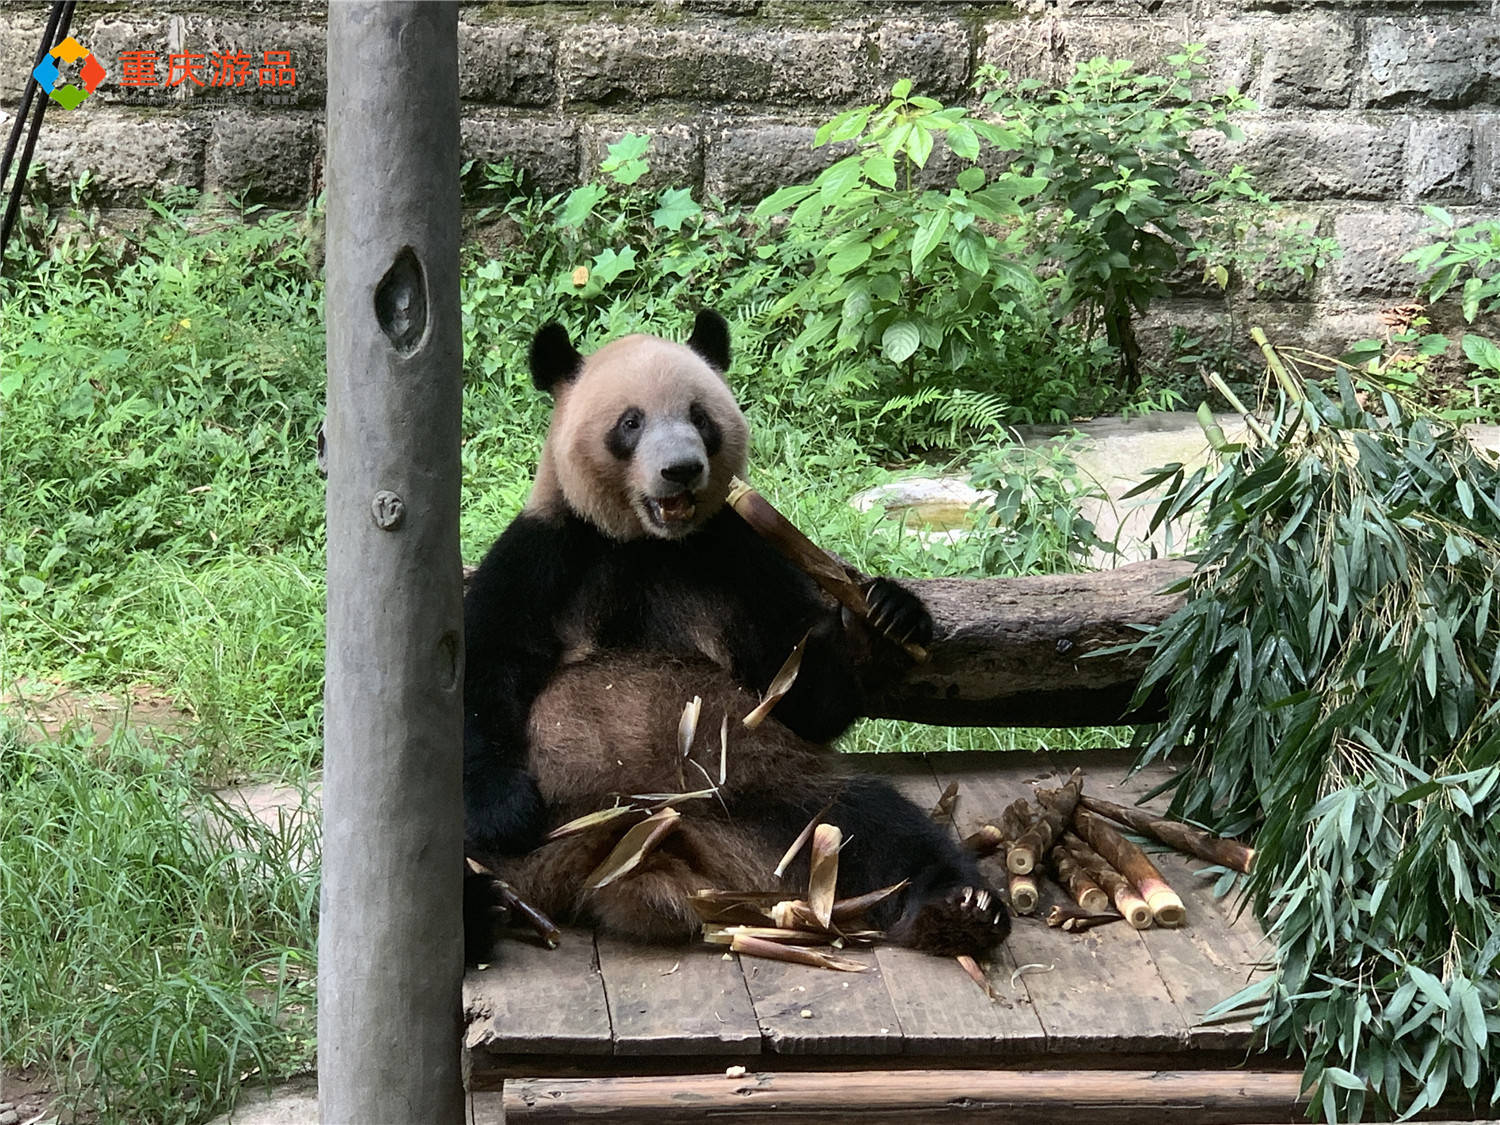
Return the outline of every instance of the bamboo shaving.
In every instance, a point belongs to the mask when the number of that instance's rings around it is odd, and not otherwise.
[[[727,781],[727,760],[729,715],[726,710],[722,720],[720,733],[721,747],[719,778],[719,785],[724,786]]]
[[[782,877],[784,873],[812,836],[814,830],[831,809],[833,802],[829,801],[809,822],[787,850],[774,870],[773,875],[778,879]]]
[[[679,721],[678,734],[678,745],[681,757],[686,758],[690,753],[695,736],[702,703],[701,697],[696,696],[685,705]]]
[[[677,826],[681,815],[673,808],[668,807],[643,820],[627,831],[607,857],[590,875],[585,884],[590,889],[601,889],[635,869],[656,845]]]
[[[956,960],[970,978],[983,990],[985,994],[992,1002],[998,999],[984,972],[973,957],[969,955],[958,955]]]
[[[838,855],[842,841],[842,831],[838,826],[826,823],[817,825],[813,834],[809,880],[808,903],[820,929],[827,931],[832,923],[832,911],[835,898],[838,869]]]
[[[733,940],[730,947],[733,952],[775,960],[844,972],[866,972],[871,966],[854,960],[837,956],[814,948],[781,944],[739,934]]]
[[[640,810],[628,805],[621,805],[584,815],[559,826],[548,833],[546,840],[554,840],[577,834],[605,824],[611,823],[622,816],[630,814],[639,814]]]
[[[760,725],[779,701],[784,697],[794,684],[800,669],[803,653],[811,631],[809,629],[796,644],[788,657],[776,674],[757,707],[743,718],[742,723],[746,729],[754,729]]]

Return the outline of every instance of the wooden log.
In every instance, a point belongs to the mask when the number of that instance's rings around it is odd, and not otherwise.
[[[903,679],[870,701],[870,716],[953,726],[1088,726],[1150,721],[1162,716],[1162,699],[1153,699],[1136,712],[1129,707],[1146,662],[1137,652],[1095,654],[1140,638],[1139,626],[1159,624],[1184,603],[1181,595],[1165,595],[1160,591],[1192,573],[1190,562],[1160,558],[1087,574],[1000,579],[929,579],[902,582],[924,600],[935,622],[926,662],[914,664]]]
[[[1168,927],[1180,926],[1185,918],[1185,908],[1180,898],[1141,849],[1128,840],[1100,816],[1085,809],[1076,809],[1074,816],[1074,825],[1080,836],[1118,871],[1128,879],[1146,901],[1157,924]]]
[[[1093,1125],[1159,1125],[1170,1122],[1217,1125],[1230,1122],[1292,1120],[1306,1106],[1298,1071],[1225,1071],[1023,1070],[930,1070],[750,1073],[734,1078],[725,1074],[574,1078],[528,1078],[507,1080],[502,1100],[507,1123],[568,1122],[598,1118],[623,1123],[699,1125],[725,1121],[774,1122],[778,1125],[823,1125],[835,1121],[926,1123],[1008,1123],[1018,1121],[1086,1121]]]
[[[404,1],[340,3],[329,10],[328,128],[327,365],[328,369],[327,600],[323,853],[319,947],[318,1068],[321,1121],[456,1125],[465,1118],[461,1049],[463,821],[461,778],[463,652],[459,536],[462,339],[459,296],[459,198],[458,5]]]
[[[1140,834],[1148,836],[1180,852],[1247,874],[1253,870],[1255,850],[1237,840],[1229,839],[1137,807],[1125,806],[1086,794],[1081,799],[1085,808],[1119,822]]]

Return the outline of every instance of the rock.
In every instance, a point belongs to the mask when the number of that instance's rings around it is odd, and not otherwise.
[[[994,498],[994,492],[977,490],[963,480],[952,478],[907,478],[879,485],[863,491],[852,497],[849,504],[861,512],[877,506],[883,507],[889,517],[899,520],[915,521],[930,530],[950,530],[970,527],[973,522],[970,510],[974,504]]]

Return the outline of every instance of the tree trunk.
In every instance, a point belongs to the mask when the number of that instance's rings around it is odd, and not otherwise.
[[[462,950],[462,830],[461,763],[462,619],[458,529],[461,356],[458,279],[459,171],[456,3],[346,3],[331,4],[328,21],[328,243],[326,300],[328,371],[328,563],[323,877],[319,963],[319,1113],[323,1125],[458,1125],[465,1116],[460,1061]]]
[[[871,716],[953,726],[1087,726],[1149,721],[1160,716],[1160,699],[1132,713],[1128,707],[1147,662],[1138,652],[1091,655],[1140,638],[1139,626],[1159,624],[1184,603],[1181,595],[1164,596],[1161,589],[1193,572],[1190,562],[1162,558],[1086,574],[1000,579],[933,579],[904,582],[926,602],[936,624],[927,662],[914,665],[903,681],[872,701]]]

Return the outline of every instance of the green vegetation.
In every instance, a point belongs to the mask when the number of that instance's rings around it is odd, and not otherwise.
[[[316,840],[301,823],[268,828],[204,794],[246,775],[310,785],[320,754],[324,495],[313,460],[324,382],[317,210],[294,216],[170,195],[129,235],[97,228],[82,181],[70,207],[32,209],[0,281],[0,523],[4,690],[33,679],[115,691],[141,681],[175,698],[189,718],[164,733],[0,734],[0,1062],[46,1065],[103,1121],[192,1123],[225,1106],[241,1079],[269,1079],[310,1065]],[[830,120],[818,140],[850,148],[815,180],[745,209],[650,181],[649,140],[629,135],[611,148],[598,180],[550,199],[533,195],[507,166],[465,169],[473,211],[463,278],[465,373],[463,552],[473,562],[524,502],[548,410],[524,370],[529,335],[556,316],[587,346],[635,330],[681,336],[700,304],[729,316],[737,355],[731,374],[752,425],[755,484],[796,521],[861,569],[898,575],[1028,573],[1077,568],[1106,548],[1077,506],[1091,491],[1063,441],[1032,451],[1011,442],[1008,425],[1174,405],[1184,377],[1224,357],[1184,338],[1175,370],[1153,370],[1135,354],[1133,321],[1185,270],[1223,288],[1252,284],[1258,265],[1310,269],[1329,249],[1304,231],[1273,239],[1274,212],[1239,171],[1215,179],[1185,149],[1191,131],[1232,128],[1243,98],[1199,98],[1199,56],[1187,50],[1161,78],[1096,61],[1054,93],[986,73],[978,96],[994,122],[896,86],[886,106],[857,107]],[[1299,403],[1304,448],[1324,450],[1322,475],[1266,484],[1270,454],[1245,450],[1237,464],[1262,466],[1209,545],[1216,559],[1236,518],[1265,532],[1288,495],[1315,496],[1283,539],[1334,527],[1330,497],[1361,495],[1365,551],[1402,549],[1389,568],[1433,564],[1390,596],[1389,614],[1406,613],[1373,686],[1412,676],[1383,703],[1426,733],[1391,781],[1342,739],[1335,757],[1315,758],[1311,734],[1283,738],[1304,772],[1266,778],[1267,732],[1308,713],[1319,732],[1334,721],[1268,681],[1236,745],[1200,763],[1179,797],[1194,814],[1247,821],[1262,809],[1261,783],[1304,786],[1274,807],[1259,901],[1278,908],[1285,960],[1268,1020],[1277,1041],[1296,1042],[1317,988],[1341,1021],[1359,980],[1398,1008],[1386,1038],[1313,1021],[1308,1044],[1342,1107],[1355,1104],[1344,1075],[1369,1073],[1347,1044],[1376,1042],[1399,1071],[1413,1060],[1459,1076],[1493,1073],[1478,1027],[1494,1029],[1493,949],[1434,952],[1433,937],[1410,928],[1444,910],[1476,925],[1495,904],[1481,821],[1462,808],[1494,800],[1479,782],[1493,738],[1439,761],[1437,733],[1494,719],[1460,689],[1493,691],[1492,634],[1458,611],[1491,547],[1477,478],[1449,485],[1450,451],[1369,481],[1331,454],[1335,422]],[[996,494],[969,537],[918,539],[881,512],[856,513],[846,498],[916,467],[968,473]],[[1443,862],[1443,887],[1407,898],[1354,889],[1323,913],[1329,893],[1272,903],[1270,883],[1310,831],[1336,871],[1365,875],[1378,855],[1398,856],[1403,889]],[[1495,307],[1495,228],[1447,225],[1429,261],[1434,296],[1457,291],[1470,318]],[[937,731],[870,721],[852,733],[853,745],[880,750],[1061,747],[1128,737],[1122,732]],[[1401,937],[1396,979],[1375,979],[1365,937],[1346,931],[1372,917]],[[1470,331],[1459,346],[1482,373],[1470,383],[1474,412],[1495,411],[1493,344]],[[1319,619],[1340,647],[1381,618],[1354,616],[1348,596]],[[1385,349],[1366,358],[1389,386],[1413,366]],[[1292,573],[1268,531],[1241,553]],[[1416,506],[1431,504],[1448,527],[1439,558]],[[1349,556],[1333,590],[1376,590]],[[1325,580],[1308,556],[1304,602],[1321,598]],[[1178,717],[1207,746],[1207,718]],[[1164,676],[1189,641],[1162,647]],[[1349,790],[1350,813],[1317,802]],[[1191,702],[1227,681],[1204,675]],[[1324,665],[1289,647],[1303,671]]]
[[[1172,714],[1145,747],[1146,761],[1185,749],[1172,803],[1177,812],[1235,833],[1254,829],[1259,856],[1247,889],[1277,948],[1276,970],[1221,1007],[1251,1006],[1269,1044],[1305,1054],[1319,1109],[1331,1120],[1356,1120],[1367,1107],[1412,1114],[1465,1092],[1492,1108],[1500,1089],[1500,632],[1495,623],[1500,567],[1500,469],[1451,426],[1407,411],[1394,395],[1341,367],[1328,388],[1306,383],[1273,356],[1281,403],[1265,439],[1226,449],[1223,467],[1190,473],[1171,465],[1145,487],[1169,485],[1158,519],[1192,506],[1207,523],[1189,604],[1147,639],[1155,657],[1142,691],[1165,684]]]

